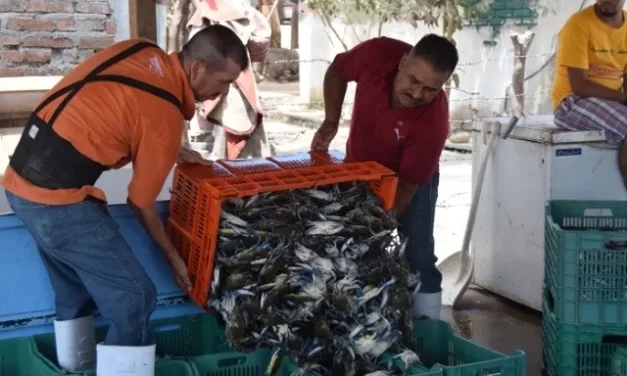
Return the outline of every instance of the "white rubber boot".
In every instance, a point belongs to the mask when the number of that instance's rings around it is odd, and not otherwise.
[[[97,369],[96,376],[154,376],[155,368],[156,345],[146,346],[110,346],[99,344],[97,347]]]
[[[93,316],[87,316],[82,318],[63,321],[55,321],[54,324],[56,351],[58,363],[60,367],[71,372],[79,372],[95,368],[96,358],[96,344]]]
[[[442,300],[442,293],[440,292],[438,293],[416,293],[413,298],[413,318],[419,319],[426,315],[429,318],[438,320],[440,319]]]

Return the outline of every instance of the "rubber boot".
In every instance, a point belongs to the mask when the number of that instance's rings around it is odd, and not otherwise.
[[[434,319],[438,320],[440,319],[442,300],[442,292],[436,293],[416,293],[413,298],[413,317],[417,319],[423,318],[425,316],[430,319]]]
[[[96,344],[93,316],[87,316],[82,318],[70,320],[54,322],[55,339],[57,360],[60,367],[71,372],[79,372],[95,368],[96,358]]]
[[[111,346],[99,344],[97,347],[97,369],[96,376],[154,376],[155,370],[156,345],[146,346]]]

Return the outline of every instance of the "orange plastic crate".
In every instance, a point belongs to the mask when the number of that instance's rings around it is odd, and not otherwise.
[[[343,154],[338,152],[328,153],[301,153],[289,156],[241,160],[221,161],[215,162],[212,166],[182,165],[177,167],[174,176],[170,207],[171,212],[167,227],[168,232],[176,248],[187,263],[193,286],[193,290],[190,297],[201,307],[205,307],[209,297],[217,242],[222,203],[226,199],[247,197],[262,193],[306,188],[353,181],[366,181],[377,196],[382,200],[384,208],[389,209],[393,206],[398,180],[392,171],[375,162],[345,162]]]

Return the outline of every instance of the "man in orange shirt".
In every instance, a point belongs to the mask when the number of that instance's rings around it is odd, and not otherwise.
[[[623,7],[626,0],[597,0],[595,5],[590,6],[572,15],[560,31],[559,38],[556,73],[552,91],[555,124],[560,127],[572,130],[604,130],[609,143],[622,143],[619,150],[618,164],[625,185],[627,188],[627,143],[623,142],[627,134],[627,83],[625,79],[627,72],[627,24]]]
[[[59,366],[74,372],[92,368],[97,359],[97,376],[125,374],[144,376],[154,375],[155,346],[149,326],[149,319],[156,306],[157,293],[154,284],[133,254],[112,217],[108,213],[104,193],[93,186],[103,171],[132,163],[133,176],[128,189],[128,201],[149,234],[160,247],[172,267],[176,282],[184,289],[191,288],[186,266],[168,238],[154,203],[177,159],[190,162],[200,160],[198,155],[180,149],[185,121],[194,115],[195,103],[225,95],[234,81],[249,64],[245,47],[235,33],[225,27],[216,25],[205,28],[194,36],[179,53],[167,54],[152,43],[140,40],[130,40],[115,44],[82,63],[60,81],[45,97],[32,114],[3,178],[10,206],[35,239],[56,295],[56,313],[55,330]],[[95,308],[112,323],[103,344],[95,344],[92,314]]]

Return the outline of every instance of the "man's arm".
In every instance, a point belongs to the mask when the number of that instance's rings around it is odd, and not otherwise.
[[[588,77],[589,65],[589,55],[588,53],[590,38],[588,31],[585,26],[580,24],[578,19],[571,18],[566,23],[560,32],[558,41],[557,64],[567,68],[569,82],[574,95],[585,97],[595,97],[614,101],[624,103],[627,99],[623,91],[610,89],[589,79]]]
[[[147,132],[141,138],[138,146],[133,156],[133,176],[129,188],[129,195],[127,201],[148,234],[160,248],[172,268],[175,280],[180,287],[187,291],[191,290],[191,284],[185,263],[174,247],[167,234],[160,215],[155,206],[156,200],[165,182],[179,155],[180,141],[181,134],[172,129],[170,134],[159,135]],[[165,121],[167,127],[175,121]]]
[[[146,208],[141,208],[134,204],[130,197],[127,200],[127,202],[134,212],[145,230],[153,240],[162,250],[167,260],[173,269],[175,281],[179,286],[186,291],[191,291],[192,287],[188,274],[186,265],[171,242],[168,236],[159,213],[154,205]]]
[[[168,259],[177,253],[167,234],[160,215],[155,205],[143,208],[140,207],[135,204],[130,197],[127,199],[127,203],[131,208],[146,231],[155,242],[161,248]]]
[[[369,60],[368,56],[373,52],[373,44],[378,43],[378,39],[374,39],[361,43],[348,51],[337,55],[332,63],[326,71],[323,84],[323,94],[325,113],[325,119],[315,135],[311,147],[311,151],[327,151],[330,144],[338,132],[340,120],[348,82],[359,81]]]
[[[339,129],[339,125],[343,103],[347,87],[347,82],[334,72],[332,64],[325,74],[323,90],[325,111],[325,119],[315,134],[311,146],[311,151],[317,151],[324,152],[328,151],[330,144],[335,137]]]
[[[574,94],[585,98],[592,97],[604,99],[613,101],[625,104],[627,101],[627,93],[623,90],[614,90],[597,83],[588,79],[588,71],[583,69],[573,68],[568,67],[567,69],[570,84]]]
[[[343,105],[347,88],[348,81],[340,76],[335,70],[333,63],[328,68],[324,78],[323,87],[323,91],[325,114],[325,122],[329,122],[338,125],[340,120]]]
[[[419,187],[419,185],[408,182],[400,178],[399,180],[395,197],[395,201],[393,209],[396,213],[399,218],[409,206],[413,198]]]

